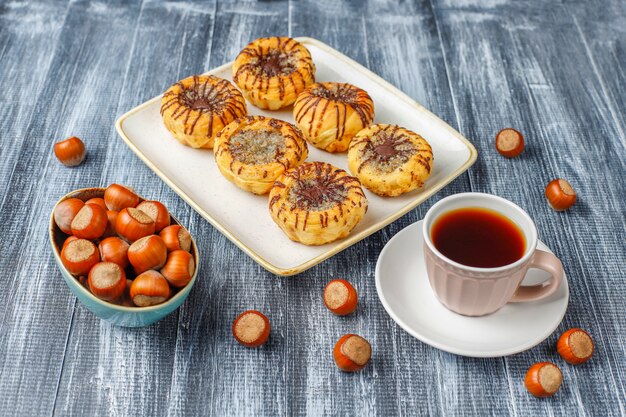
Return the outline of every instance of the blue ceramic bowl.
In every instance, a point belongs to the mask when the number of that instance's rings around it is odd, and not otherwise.
[[[179,307],[188,296],[196,280],[198,273],[199,256],[195,242],[192,237],[191,253],[194,257],[196,269],[191,281],[177,292],[172,298],[165,302],[154,306],[142,307],[123,306],[107,302],[96,297],[85,287],[64,267],[60,256],[62,244],[67,236],[57,227],[52,213],[49,228],[49,237],[56,262],[66,283],[74,295],[96,316],[115,325],[127,327],[140,327],[149,325],[165,317]],[[74,191],[61,198],[59,202],[69,198],[78,198],[84,201],[97,197],[103,197],[105,188],[88,188]],[[180,224],[177,219],[171,216],[171,224]]]

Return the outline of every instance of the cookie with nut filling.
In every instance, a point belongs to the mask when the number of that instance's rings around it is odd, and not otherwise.
[[[428,142],[418,134],[407,129],[395,125],[377,124],[362,130],[356,134],[351,143],[348,153],[348,163],[350,171],[356,176],[367,189],[381,196],[397,196],[422,187],[430,175],[432,170],[434,159],[432,149]]]
[[[313,84],[299,95],[294,105],[293,114],[297,125],[303,132],[308,142],[316,147],[329,152],[341,152],[346,151],[354,135],[364,128],[370,125],[374,118],[374,105],[372,99],[366,91],[347,83],[324,82]]]
[[[239,187],[255,194],[264,194],[268,193],[278,178],[287,170],[295,167],[302,163],[308,156],[308,151],[306,143],[299,129],[291,124],[281,120],[259,116],[248,116],[233,121],[220,132],[216,139],[214,152],[217,166],[224,177]]]
[[[362,219],[367,211],[368,203],[358,179],[350,175],[345,171],[330,164],[319,162],[308,162],[290,170],[277,180],[269,194],[269,208],[272,219],[291,240],[310,245],[322,245],[348,236]]]
[[[160,112],[165,126],[175,138],[183,144],[195,148],[213,149],[214,140],[218,132],[235,119],[247,115],[247,109],[245,101],[242,95],[229,81],[210,75],[195,75],[184,79],[171,86],[162,96]]]
[[[306,47],[292,38],[285,37],[257,38],[245,47],[236,58],[232,68],[233,80],[242,91],[245,97],[254,105],[262,109],[276,110],[292,105],[300,92],[315,81],[315,67],[310,54]]]

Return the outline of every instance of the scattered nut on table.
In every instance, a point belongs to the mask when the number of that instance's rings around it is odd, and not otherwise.
[[[249,310],[240,314],[235,320],[232,327],[232,331],[233,335],[238,342],[247,347],[257,347],[263,345],[269,339],[270,331],[270,323],[267,317],[257,310]]]
[[[548,362],[541,362],[533,365],[528,369],[524,382],[527,389],[530,393],[536,397],[549,397],[555,394],[562,384],[562,374],[559,368],[555,364]]]
[[[86,154],[86,149],[84,144],[81,139],[74,136],[59,142],[54,145],[54,153],[58,160],[64,165],[70,167],[78,166],[84,161]]]
[[[497,151],[502,155],[509,158],[515,157],[521,154],[525,146],[525,142],[522,134],[518,131],[512,128],[506,128],[497,133],[495,143]]]
[[[545,191],[545,195],[551,207],[556,211],[562,211],[571,207],[576,201],[577,195],[570,183],[564,179],[557,178],[550,182],[547,186]]]
[[[372,351],[371,346],[367,340],[360,336],[355,334],[346,334],[339,339],[334,348],[333,355],[337,367],[343,371],[348,372],[355,372],[364,368],[370,360]]]
[[[351,313],[356,310],[358,301],[357,293],[353,286],[348,281],[341,279],[334,279],[326,285],[323,295],[324,303],[329,310],[338,315],[343,316]]]
[[[592,339],[587,332],[579,328],[572,328],[561,335],[557,343],[557,350],[560,356],[567,362],[571,364],[580,364],[589,360],[592,356],[594,352],[594,344]]]

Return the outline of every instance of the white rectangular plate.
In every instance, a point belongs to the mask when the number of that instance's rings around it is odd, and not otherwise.
[[[414,208],[450,182],[473,164],[477,156],[476,150],[469,141],[443,121],[381,78],[327,45],[310,38],[296,38],[310,50],[316,66],[316,81],[348,82],[368,91],[375,104],[375,123],[396,124],[417,132],[432,145],[434,156],[434,166],[430,177],[423,188],[394,198],[383,198],[365,190],[370,208],[363,219],[347,238],[321,246],[308,246],[289,240],[274,223],[269,214],[267,196],[256,196],[238,188],[223,177],[216,166],[212,151],[193,149],[179,144],[165,128],[160,117],[160,96],[146,102],[123,115],[116,123],[116,129],[123,140],[153,171],[210,223],[263,267],[278,275],[291,275],[299,273],[321,262],[382,228]],[[331,154],[309,145],[309,161],[325,161],[348,171],[346,153]],[[294,122],[290,107],[282,111],[263,111],[249,104],[248,109],[251,114],[268,116]],[[207,73],[232,81],[231,62]]]

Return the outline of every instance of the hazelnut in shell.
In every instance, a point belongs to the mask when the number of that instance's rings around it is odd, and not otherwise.
[[[166,207],[161,203],[157,201],[142,201],[136,208],[142,211],[148,215],[155,223],[155,233],[159,233],[163,228],[170,225],[170,216],[168,211]]]
[[[85,204],[72,220],[71,225],[72,234],[80,238],[93,240],[102,236],[107,228],[108,220],[106,210],[96,204]]]
[[[121,209],[116,218],[115,225],[115,229],[118,235],[128,241],[133,242],[146,236],[154,234],[155,228],[155,223],[149,216],[142,211],[131,207]]]
[[[129,265],[128,253],[130,245],[125,241],[117,237],[108,237],[101,241],[98,247],[100,254],[101,261],[106,262],[112,262],[118,264],[123,270]]]
[[[169,253],[176,250],[182,250],[190,252],[191,246],[191,237],[188,231],[183,227],[179,225],[172,225],[166,227],[161,231],[159,235],[164,241],[166,245]]]
[[[556,211],[564,211],[571,207],[576,201],[577,195],[570,183],[564,179],[557,178],[548,184],[545,191],[545,195],[551,207]]]
[[[270,334],[270,323],[267,317],[259,311],[253,310],[249,310],[240,314],[235,320],[232,327],[232,333],[236,340],[243,345],[249,347],[257,347],[267,342]]]
[[[152,270],[148,270],[137,276],[132,282],[130,289],[130,296],[134,304],[141,307],[160,304],[168,300],[171,295],[171,289],[166,279],[159,272]]]
[[[88,275],[88,285],[91,292],[97,297],[106,301],[112,301],[118,298],[123,294],[126,287],[126,276],[124,271],[118,264],[110,262],[101,262],[92,267]]]
[[[323,296],[326,307],[335,314],[342,316],[349,314],[356,310],[358,299],[356,291],[352,285],[348,281],[341,279],[336,279],[329,282],[325,287]]]
[[[100,258],[98,250],[94,243],[86,239],[75,238],[64,244],[61,253],[61,259],[64,266],[74,276],[87,275],[92,267],[100,261]]]
[[[108,210],[119,211],[128,207],[135,207],[139,202],[139,196],[128,188],[118,184],[111,184],[105,191],[104,196],[104,200],[108,209]]]
[[[567,362],[574,365],[581,364],[589,360],[592,356],[594,352],[594,344],[592,339],[587,332],[579,328],[572,328],[562,334],[557,343],[557,351],[562,358]]]
[[[53,217],[56,224],[65,234],[72,234],[71,227],[71,223],[74,218],[83,207],[86,204],[81,200],[77,198],[68,198],[58,203],[54,209]]]
[[[70,167],[78,166],[84,161],[86,154],[86,149],[82,140],[76,137],[71,137],[62,141],[58,142],[54,145],[54,152],[58,160],[64,165]]]
[[[509,158],[515,157],[521,154],[524,149],[525,143],[522,134],[517,130],[510,128],[505,128],[496,134],[496,141],[495,143],[497,151],[502,155]]]
[[[136,273],[139,274],[152,269],[157,270],[163,267],[167,259],[167,249],[162,239],[157,235],[149,235],[133,242],[128,250],[128,258]]]
[[[100,206],[105,210],[107,210],[107,207],[105,203],[103,198],[95,197],[85,201],[85,204],[95,204]]]
[[[371,346],[367,340],[360,336],[355,334],[346,334],[339,339],[334,348],[333,352],[333,356],[336,364],[339,369],[346,372],[355,372],[364,368],[371,359]]]
[[[555,364],[548,362],[541,362],[531,366],[527,372],[524,383],[528,391],[536,397],[549,397],[555,394],[562,384],[562,374],[559,368]]]
[[[170,284],[175,287],[183,287],[191,281],[195,271],[195,262],[193,257],[190,253],[183,250],[176,250],[169,253],[165,264],[160,271]]]

